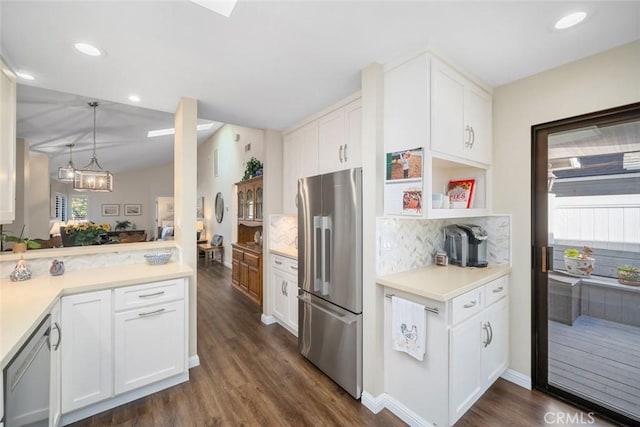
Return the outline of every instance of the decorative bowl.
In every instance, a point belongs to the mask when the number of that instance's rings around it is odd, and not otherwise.
[[[158,253],[146,254],[144,255],[145,259],[149,265],[157,265],[166,264],[172,256],[172,252],[156,252]]]
[[[636,286],[640,286],[640,270],[633,270],[628,267],[617,267],[617,274],[619,283],[627,285]]]

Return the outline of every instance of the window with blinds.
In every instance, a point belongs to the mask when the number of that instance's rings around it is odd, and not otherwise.
[[[66,222],[67,220],[67,198],[65,194],[59,193],[55,193],[55,219]]]
[[[71,196],[71,219],[77,221],[83,221],[88,220],[88,200],[87,196]]]

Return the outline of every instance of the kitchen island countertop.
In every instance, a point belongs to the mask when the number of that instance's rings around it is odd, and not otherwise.
[[[510,273],[511,269],[510,265],[491,265],[485,268],[468,267],[464,268],[452,265],[446,266],[429,266],[377,277],[376,282],[380,285],[437,301],[444,302]]]
[[[61,276],[40,275],[24,282],[12,282],[8,279],[0,279],[0,368],[4,368],[48,313],[61,296],[84,292],[87,292],[191,276],[193,273],[192,269],[176,262],[170,262],[163,265],[155,265],[139,264],[70,271]]]

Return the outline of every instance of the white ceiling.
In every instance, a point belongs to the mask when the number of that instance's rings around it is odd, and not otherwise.
[[[407,53],[427,48],[434,49],[457,65],[494,87],[618,46],[640,38],[640,1],[569,2],[401,1],[299,1],[239,0],[229,19],[189,1],[90,1],[80,2],[0,0],[0,53],[13,70],[31,72],[37,80],[20,84],[81,96],[59,104],[71,120],[57,132],[73,137],[91,126],[90,110],[82,105],[91,99],[105,100],[103,110],[124,108],[116,104],[132,104],[126,98],[134,92],[141,97],[140,107],[157,111],[152,113],[125,109],[104,120],[106,140],[121,146],[134,144],[117,142],[118,126],[135,127],[135,118],[150,119],[160,112],[173,113],[181,96],[198,98],[199,118],[259,128],[282,129],[360,89],[360,70],[373,62],[385,63]],[[19,132],[32,143],[55,139],[54,125],[65,120],[44,114],[42,121],[27,118],[31,113],[23,101],[19,111]],[[591,14],[583,24],[563,32],[551,30],[554,20],[574,9],[585,9]],[[80,55],[72,46],[76,41],[89,41],[107,53],[97,58]],[[103,166],[114,170],[107,157],[112,150],[99,149],[98,156]],[[64,161],[64,139],[48,144],[60,147]],[[98,143],[103,130],[98,108]],[[55,107],[46,103],[36,107],[41,110]],[[156,142],[142,138],[147,145]]]

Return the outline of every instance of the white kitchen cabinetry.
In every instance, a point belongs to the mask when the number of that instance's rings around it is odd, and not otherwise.
[[[297,261],[292,259],[273,254],[271,256],[271,284],[273,292],[274,301],[273,314],[276,318],[278,322],[297,336],[298,332],[298,300]]]
[[[313,121],[303,126],[284,136],[283,149],[283,212],[289,214],[297,214],[297,181],[301,178],[318,174],[318,121]]]
[[[115,308],[114,321],[114,331],[115,393],[120,394],[184,372],[187,368],[186,324],[184,299],[185,291],[184,279],[175,280],[114,289]]]
[[[15,218],[15,181],[16,159],[16,77],[0,59],[0,224],[4,224],[13,222]]]
[[[398,153],[422,147],[422,183],[413,182],[405,183],[394,181],[385,183],[385,214],[396,215],[402,212],[398,204],[402,199],[402,191],[422,186],[422,218],[450,218],[483,216],[490,213],[491,190],[491,94],[441,62],[438,58],[428,53],[423,53],[412,58],[387,65],[384,72],[384,129],[385,153]],[[476,179],[472,208],[466,209],[454,209],[433,207],[431,194],[447,192],[449,180]]]
[[[362,122],[361,101],[358,99],[321,117],[318,121],[318,151],[319,173],[323,174],[356,167],[361,165],[361,126]]]
[[[422,423],[442,426],[454,424],[477,400],[508,367],[508,276],[503,276],[445,302],[430,300],[389,288],[388,292],[438,310],[437,314],[429,312],[427,316],[427,331],[426,354],[423,361],[418,361],[405,354],[391,349],[391,303],[385,304],[385,392],[404,407],[406,412]]]
[[[492,104],[491,95],[440,61],[432,59],[431,75],[432,89],[431,103],[432,119],[431,149],[438,152],[462,158],[471,161],[487,164],[491,164],[491,130]]]
[[[50,312],[51,329],[50,336],[50,355],[51,359],[50,370],[50,404],[49,427],[57,427],[60,422],[62,412],[61,403],[61,347],[62,343],[61,316],[61,311],[60,302],[57,302]]]
[[[358,93],[344,99],[330,107],[304,120],[290,131],[285,132],[283,146],[283,213],[288,214],[297,214],[297,207],[296,203],[298,179],[306,177],[362,166],[361,151],[362,115],[361,100]]]
[[[98,291],[62,297],[61,320],[61,325],[64,335],[61,346],[62,352],[61,370],[62,374],[61,390],[62,400],[62,412],[66,413],[111,397],[113,392],[112,325],[112,305],[111,290]]]

